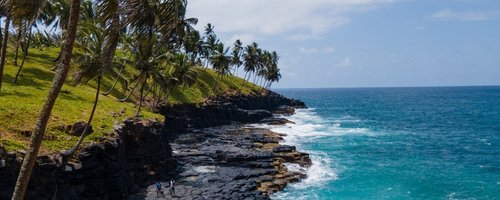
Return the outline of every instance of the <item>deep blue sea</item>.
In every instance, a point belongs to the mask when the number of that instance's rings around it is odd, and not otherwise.
[[[272,130],[288,134],[284,143],[295,145],[302,151],[310,153],[313,161],[313,166],[307,170],[308,178],[301,182],[290,185],[285,191],[272,195],[273,199],[445,199],[500,199],[500,87],[429,87],[425,88],[312,89],[285,89],[277,90],[280,94],[305,101],[309,109],[298,109],[295,116],[286,117],[297,123],[284,126],[272,126]],[[289,165],[290,170],[306,170],[294,165]]]

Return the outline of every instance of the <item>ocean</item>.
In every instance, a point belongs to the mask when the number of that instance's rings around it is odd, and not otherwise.
[[[416,199],[500,199],[500,87],[433,87],[411,88],[365,88],[343,89],[280,89],[276,91],[284,96],[304,100],[310,109],[298,109],[295,115],[286,117],[297,124],[267,127],[274,131],[287,134],[284,143],[294,145],[301,151],[310,153],[314,165],[307,170],[308,178],[299,183],[291,184],[283,191],[272,195],[273,199]],[[303,170],[299,166],[289,165],[290,170]]]

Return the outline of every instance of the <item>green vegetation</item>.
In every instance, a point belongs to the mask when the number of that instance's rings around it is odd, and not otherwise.
[[[12,81],[18,69],[8,61],[5,70],[5,82],[0,97],[0,119],[4,119],[0,123],[0,145],[10,150],[26,149],[29,138],[25,133],[32,130],[41,105],[45,99],[53,77],[53,61],[57,56],[59,48],[53,48],[31,49],[25,65],[24,72],[16,85]],[[96,80],[84,85],[73,86],[71,78],[64,86],[53,110],[46,135],[42,145],[43,152],[50,152],[68,149],[77,141],[78,137],[70,136],[59,129],[64,125],[69,125],[79,121],[84,121],[88,118],[94,99]],[[124,119],[132,117],[135,110],[135,105],[133,101],[121,102],[117,99],[124,97],[123,92],[116,90],[109,96],[101,95],[94,119],[92,123],[94,132],[85,138],[84,142],[97,142],[106,137],[110,134],[115,120],[120,122]],[[212,90],[212,86],[216,80],[218,74],[214,71],[196,67],[197,81],[190,87],[175,87],[168,99],[168,103],[172,104],[185,103],[201,103],[207,99]],[[233,76],[229,76],[222,81],[214,92],[217,95],[229,93],[237,93],[245,82],[243,79]],[[247,94],[259,92],[259,87],[252,84],[247,84],[242,88],[241,93]],[[146,109],[141,114],[145,119],[156,118],[162,121],[163,115],[153,113]],[[113,77],[105,77],[103,81],[103,90],[112,87]],[[10,61],[15,55],[11,54],[6,60]]]
[[[262,87],[268,88],[281,78],[277,53],[261,49],[256,42],[244,47],[240,40],[236,40],[232,48],[220,42],[211,24],[207,24],[203,35],[193,27],[199,20],[195,18],[186,18],[187,0],[39,0],[0,0],[0,18],[5,18],[3,32],[0,31],[1,42],[0,57],[0,116],[2,120],[0,127],[0,144],[10,150],[27,149],[12,199],[23,199],[32,170],[40,150],[46,152],[65,150],[61,154],[63,167],[82,143],[97,142],[108,137],[114,124],[126,118],[161,118],[161,115],[150,112],[162,104],[183,103],[199,103],[218,95],[245,94],[263,92]],[[66,135],[64,131],[67,126],[80,121],[87,121],[84,129],[78,138]],[[246,73],[244,80],[233,76],[241,65]],[[49,34],[38,29],[39,24],[59,30]],[[91,125],[95,132],[86,138],[85,134]],[[253,76],[253,84],[246,83]]]

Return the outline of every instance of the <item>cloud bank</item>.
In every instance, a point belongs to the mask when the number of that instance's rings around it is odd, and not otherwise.
[[[381,5],[393,2],[393,0],[315,0],[313,1],[303,0],[198,0],[190,0],[188,7],[188,17],[199,17],[199,28],[210,22],[215,25],[216,31],[225,33],[240,34],[265,35],[283,35],[285,39],[296,40],[318,39],[320,35],[330,29],[349,23],[351,14],[366,12]]]

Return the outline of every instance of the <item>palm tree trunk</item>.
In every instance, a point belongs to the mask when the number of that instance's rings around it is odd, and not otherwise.
[[[103,51],[104,56],[103,57],[103,61],[105,68],[108,68],[111,64],[113,60],[120,35],[120,29],[119,16],[118,12],[114,12],[113,14],[112,12],[112,17],[109,29],[109,35],[105,43]],[[125,67],[123,65],[123,67],[118,74],[116,79],[113,85],[108,91],[103,94],[106,95],[110,94],[116,85],[122,72]],[[118,7],[117,1],[112,1],[116,4],[113,6]]]
[[[211,92],[210,97],[214,95],[215,93],[214,94],[216,86],[218,87],[218,83],[222,81],[223,77],[222,75],[222,78],[220,74],[218,74],[217,79],[215,79],[214,83],[212,87],[212,91]],[[220,80],[218,81],[216,80],[218,79],[220,78]]]
[[[107,91],[102,94],[106,96],[109,95],[116,86],[118,82],[119,78],[119,77],[124,69],[126,67],[122,67],[117,75],[117,76],[111,88]]]
[[[1,27],[1,19],[0,17],[0,48],[2,46],[1,43],[2,45],[3,32],[1,30],[2,30]]]
[[[247,76],[249,72],[250,71],[246,71],[244,78],[245,82],[244,81],[240,88],[240,93],[245,85],[246,87],[247,79],[246,81],[247,77]]]
[[[0,92],[1,90],[3,76],[3,72],[5,64],[6,54],[8,40],[9,32],[9,27],[11,20],[12,19],[10,14],[8,14],[6,20],[5,19],[4,35],[0,52]]]
[[[31,25],[29,26],[30,30],[28,36],[26,39],[26,45],[24,49],[23,49],[24,51],[22,60],[21,64],[18,69],[18,70],[14,79],[14,83],[17,83],[18,78],[24,65],[26,58],[28,54],[29,44],[31,39],[32,33],[32,29]]]
[[[154,83],[151,87],[150,86],[144,95],[144,98],[152,91],[153,87],[157,86],[156,85],[156,83]]]
[[[145,79],[141,87],[140,92],[140,96],[138,108],[134,116],[136,118],[138,117],[141,109],[143,98],[143,94],[147,79],[145,77]]]
[[[171,93],[172,90],[173,92],[173,90],[175,86],[176,85],[172,85],[168,90],[165,96],[162,100],[166,101],[167,102],[168,102],[168,98]]]
[[[15,50],[14,60],[13,61],[15,66],[19,65],[18,64],[17,62],[18,58],[19,48],[21,42],[22,32],[22,27],[19,27],[19,28],[16,41]]]
[[[40,147],[47,125],[53,107],[66,78],[68,73],[77,29],[80,7],[80,0],[72,0],[68,26],[68,31],[64,41],[63,42],[61,51],[62,53],[57,72],[54,77],[53,82],[39,116],[37,120],[35,128],[31,136],[30,142],[27,153],[25,155],[23,161],[15,187],[14,194],[13,192],[12,200],[23,200],[31,175]]]
[[[124,98],[118,100],[121,102],[123,102],[129,99],[132,95],[136,88],[139,84],[140,83],[136,83],[130,92],[129,95]]]
[[[248,80],[246,80],[250,78],[246,76],[249,74],[249,71],[246,71],[244,78],[245,81],[249,81]]]
[[[74,154],[74,153],[79,147],[83,141],[84,138],[89,129],[94,116],[99,98],[101,83],[101,78],[103,78],[99,75],[97,78],[97,91],[96,89],[95,99],[92,110],[86,125],[84,128],[83,132],[81,134],[77,143],[70,149],[66,151],[61,154],[64,160],[66,160]]]
[[[263,77],[259,76],[258,79],[258,83],[260,84],[258,84],[261,88],[262,86]]]

